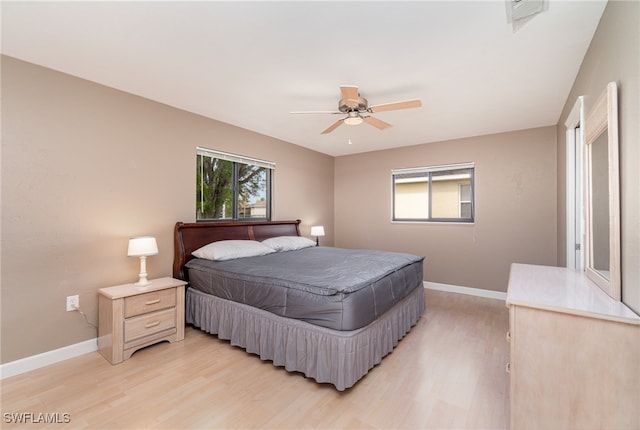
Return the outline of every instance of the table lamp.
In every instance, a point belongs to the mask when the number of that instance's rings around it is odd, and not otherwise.
[[[325,235],[324,228],[323,226],[312,226],[311,229],[311,236],[315,236],[316,238],[316,246],[319,246],[319,236],[323,236]]]
[[[134,285],[141,287],[150,285],[152,283],[147,279],[146,264],[146,257],[149,256],[158,254],[158,249],[155,237],[148,236],[138,237],[129,239],[128,252],[128,256],[133,257],[140,257],[140,267],[139,280]]]

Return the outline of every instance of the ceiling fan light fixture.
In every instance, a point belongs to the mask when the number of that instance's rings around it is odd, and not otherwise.
[[[363,118],[357,113],[359,112],[350,112],[348,116],[343,120],[344,124],[349,125],[358,125],[362,123],[363,122]]]
[[[349,118],[345,118],[343,122],[347,125],[358,125],[362,123],[363,122],[362,118],[358,117],[347,117]]]

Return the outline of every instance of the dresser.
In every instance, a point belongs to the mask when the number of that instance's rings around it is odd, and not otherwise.
[[[510,273],[506,304],[509,310],[509,331],[506,338],[510,343],[510,361],[506,368],[510,373],[510,421],[512,430],[533,429],[640,429],[640,317],[620,302],[612,299],[582,273],[564,268],[518,264],[512,264]]]
[[[140,287],[130,284],[126,284],[99,289],[99,305],[98,350],[111,364],[117,364],[131,357],[134,352],[144,347],[163,341],[174,342],[184,340],[184,291],[186,282],[166,277],[151,280],[151,285]]]

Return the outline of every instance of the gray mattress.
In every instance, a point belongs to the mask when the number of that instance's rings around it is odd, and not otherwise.
[[[327,247],[312,247],[294,251],[280,252],[262,256],[216,262],[202,259],[191,259],[187,264],[190,287],[208,294],[248,305],[285,317],[303,321],[319,326],[342,331],[356,330],[369,324],[404,298],[418,286],[422,287],[424,258],[409,254],[367,250],[355,250]]]

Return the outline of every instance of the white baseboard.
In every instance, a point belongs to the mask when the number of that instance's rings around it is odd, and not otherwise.
[[[474,288],[453,285],[437,283],[433,282],[423,281],[424,288],[429,289],[456,293],[488,298],[500,300],[506,300],[506,293],[497,291]]]
[[[97,351],[97,337],[89,340],[32,356],[6,363],[0,365],[0,379],[3,379],[43,367],[91,352]]]
[[[43,367],[88,353],[97,351],[97,337],[83,342],[10,362],[0,365],[0,380]],[[506,293],[501,292],[460,286],[423,281],[424,288],[429,289],[470,295],[501,300],[506,300]]]

